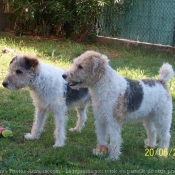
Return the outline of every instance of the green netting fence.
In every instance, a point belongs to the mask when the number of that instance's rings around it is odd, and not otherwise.
[[[99,21],[100,27],[99,35],[111,37],[115,37],[119,38],[132,40],[142,42],[146,42],[156,44],[161,44],[166,45],[175,46],[175,0],[130,0],[129,9],[122,17],[118,17],[118,12],[114,9],[116,9],[115,5],[112,7],[106,7],[103,11],[103,18]]]

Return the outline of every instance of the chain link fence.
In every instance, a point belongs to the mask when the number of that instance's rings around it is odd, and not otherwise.
[[[127,39],[142,42],[146,42],[156,44],[175,46],[175,0],[130,0],[130,3],[128,7],[128,11],[126,11],[122,17],[118,18],[115,5],[112,7],[106,7],[103,11],[103,18],[99,22],[100,29],[99,31],[99,35],[104,36],[121,38],[122,39]],[[129,2],[125,0],[124,3]]]

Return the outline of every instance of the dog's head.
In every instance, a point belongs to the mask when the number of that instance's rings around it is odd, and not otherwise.
[[[31,81],[36,74],[38,70],[39,61],[34,57],[26,56],[17,55],[19,56],[14,57],[10,63],[9,68],[9,72],[5,79],[4,80],[2,84],[5,88],[7,88],[11,90],[16,90],[21,88],[26,87],[30,85]]]
[[[85,53],[74,59],[72,67],[62,75],[64,79],[68,82],[71,87],[75,89],[83,87],[89,87],[91,86],[100,80],[104,75],[106,66],[107,66],[109,60],[108,60],[107,56],[94,51],[86,51]]]

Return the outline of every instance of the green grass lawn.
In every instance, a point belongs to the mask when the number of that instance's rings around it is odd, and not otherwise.
[[[31,141],[24,140],[24,134],[30,132],[33,120],[34,107],[31,100],[27,89],[22,89],[18,91],[11,91],[2,87],[0,82],[0,126],[5,126],[10,125],[14,134],[12,138],[6,138],[0,137],[0,173],[9,174],[33,174],[38,172],[38,174],[126,174],[166,174],[175,173],[175,111],[173,111],[173,117],[171,133],[172,134],[170,147],[171,155],[166,158],[158,158],[150,153],[145,157],[146,152],[144,148],[144,139],[146,139],[146,133],[142,123],[130,123],[123,126],[122,136],[123,140],[122,149],[122,153],[119,160],[111,162],[107,162],[102,158],[95,157],[92,153],[92,149],[96,147],[96,138],[92,108],[90,103],[87,111],[88,119],[85,127],[81,133],[74,132],[74,133],[68,131],[69,128],[74,127],[77,119],[76,112],[72,110],[68,112],[69,119],[66,127],[67,135],[66,145],[62,148],[53,148],[54,140],[53,134],[54,128],[54,120],[51,114],[47,121],[46,126],[39,140]],[[173,65],[175,71],[175,56],[158,53],[150,53],[144,50],[132,50],[128,51],[124,48],[109,47],[95,44],[79,44],[68,41],[59,41],[33,40],[24,38],[12,39],[0,35],[0,50],[5,46],[16,50],[16,54],[29,54],[35,55],[44,62],[66,70],[71,64],[73,59],[87,50],[93,50],[98,51],[109,56],[111,66],[122,75],[128,78],[138,79],[150,77],[155,78],[157,77],[159,69],[164,62],[168,62]],[[0,81],[2,82],[7,73],[9,63],[15,54],[11,53],[0,53]],[[175,109],[175,77],[168,84],[170,92],[173,98],[173,105]]]

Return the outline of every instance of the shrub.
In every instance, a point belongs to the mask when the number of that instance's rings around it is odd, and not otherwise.
[[[96,31],[97,23],[97,19],[99,19],[102,14],[102,8],[105,6],[112,6],[115,4],[122,7],[122,5],[114,2],[110,0],[55,0],[38,0],[37,2],[34,0],[25,0],[27,1],[19,0],[11,1],[7,0],[10,5],[12,12],[8,18],[15,21],[15,30],[17,35],[26,34],[38,34],[47,36],[53,34],[59,36],[64,36],[70,38],[70,37],[76,40],[81,42],[83,40],[88,36],[93,35]]]

